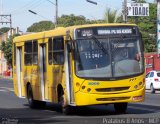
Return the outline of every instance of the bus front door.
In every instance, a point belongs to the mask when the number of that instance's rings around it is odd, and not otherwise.
[[[43,102],[44,101],[48,100],[48,85],[46,79],[46,44],[41,44],[40,47],[40,55],[39,53],[40,57],[40,60],[39,58],[40,61],[39,60],[40,73],[40,89],[41,87],[40,91],[42,98]]]
[[[16,50],[16,69],[17,81],[18,93],[19,97],[24,97],[25,93],[24,95],[25,91],[24,87],[25,88],[24,86],[23,77],[22,71],[23,73],[22,68],[22,63],[23,65],[22,60],[22,47],[17,47]]]

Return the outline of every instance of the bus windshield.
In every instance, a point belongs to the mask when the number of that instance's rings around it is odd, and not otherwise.
[[[138,37],[128,38],[120,38],[122,37],[116,38],[101,38],[89,37],[91,38],[77,39],[76,42],[76,72],[77,76],[87,78],[109,78],[124,77],[142,73],[144,69],[143,51],[141,49],[140,44],[140,40]]]

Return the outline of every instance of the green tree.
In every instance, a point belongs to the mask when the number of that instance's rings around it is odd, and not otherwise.
[[[110,8],[107,8],[104,15],[104,22],[109,23],[114,23],[118,21],[117,19],[119,18],[118,13],[118,11]]]
[[[29,27],[27,28],[27,32],[39,32],[49,30],[54,29],[55,25],[50,21],[39,21],[41,22],[35,23]]]
[[[145,44],[145,52],[155,52],[157,48],[156,41],[157,43],[156,39],[157,25],[157,5],[154,3],[150,3],[150,16],[148,17],[142,17],[138,18],[138,25],[140,29],[141,33],[142,31],[143,40]]]
[[[13,38],[17,36],[19,36],[19,34],[15,34],[14,36],[10,36],[7,40],[8,41],[3,41],[0,46],[0,50],[4,53],[4,56],[7,61],[8,66],[9,65],[12,65],[12,48]]]
[[[104,21],[102,20],[91,20],[87,19],[83,16],[79,15],[80,16],[76,16],[73,14],[69,15],[62,15],[62,16],[58,18],[58,23],[57,27],[66,27],[76,25],[90,24],[97,23],[101,23]],[[55,25],[52,22],[48,21],[42,21],[40,22],[32,24],[29,28],[28,26],[27,31],[29,32],[40,32],[42,31],[54,29]]]
[[[0,35],[4,33],[5,33],[11,29],[8,27],[2,27],[4,28],[0,28]]]
[[[84,16],[80,15],[81,16],[76,16],[73,14],[69,15],[63,15],[59,18],[58,19],[58,26],[66,27],[76,25],[80,25],[93,23],[94,21],[87,20]]]

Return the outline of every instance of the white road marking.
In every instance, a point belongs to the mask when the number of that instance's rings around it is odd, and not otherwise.
[[[0,87],[0,92],[13,92],[15,90],[12,88],[4,87]]]
[[[0,92],[9,92],[3,89],[0,89]]]

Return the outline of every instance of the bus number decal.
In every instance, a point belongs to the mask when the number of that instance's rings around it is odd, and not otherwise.
[[[130,81],[131,82],[135,81],[137,79],[135,78],[131,78]]]
[[[93,85],[91,86],[95,85],[99,85],[101,83],[97,82],[88,82],[88,85]]]

